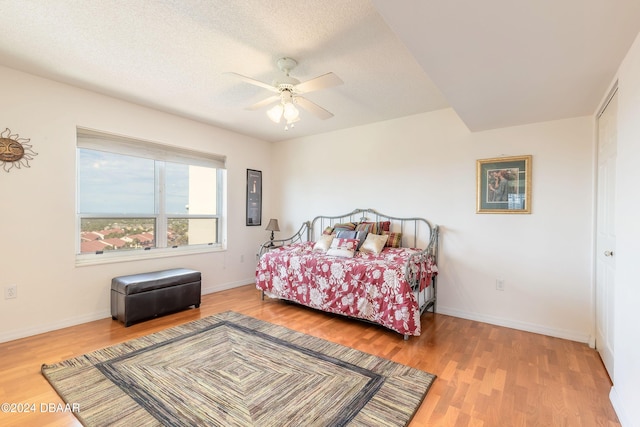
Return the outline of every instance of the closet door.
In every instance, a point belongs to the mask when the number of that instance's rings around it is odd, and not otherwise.
[[[598,119],[598,162],[597,195],[596,252],[595,260],[596,271],[596,347],[602,359],[611,379],[613,379],[614,361],[614,312],[615,278],[615,245],[616,241],[614,220],[615,216],[615,189],[617,141],[617,92],[614,93]]]

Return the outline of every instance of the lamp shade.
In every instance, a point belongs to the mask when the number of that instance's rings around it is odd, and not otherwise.
[[[288,102],[290,103],[285,103],[283,109],[283,115],[285,119],[289,122],[291,122],[297,119],[299,115],[299,112],[292,102]]]
[[[270,119],[275,123],[279,123],[281,119],[283,114],[284,108],[282,104],[278,104],[273,107],[267,111],[267,114]]]
[[[267,231],[280,231],[277,219],[270,219],[270,220],[266,228]]]

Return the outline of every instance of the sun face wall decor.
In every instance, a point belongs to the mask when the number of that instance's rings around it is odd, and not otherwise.
[[[28,144],[31,140],[26,138],[20,138],[18,134],[11,134],[10,128],[6,128],[0,135],[0,165],[7,173],[14,167],[18,169],[22,167],[30,167],[29,163],[37,153],[33,152],[31,144]]]

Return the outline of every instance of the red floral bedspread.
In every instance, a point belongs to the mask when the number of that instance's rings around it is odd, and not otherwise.
[[[405,278],[404,267],[411,254],[419,252],[415,249],[397,248],[386,248],[379,254],[365,254],[357,252],[353,258],[341,258],[313,251],[314,242],[305,242],[279,248],[264,254],[259,261],[256,271],[256,286],[269,296],[293,301],[314,308],[333,313],[341,314],[375,322],[404,335],[420,335],[421,330],[419,306],[415,296]],[[426,276],[422,274],[424,283],[430,283],[430,278],[437,270],[435,265],[429,265]]]

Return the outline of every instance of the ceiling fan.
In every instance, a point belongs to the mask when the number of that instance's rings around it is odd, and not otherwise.
[[[278,123],[284,118],[286,131],[299,120],[299,112],[297,106],[302,108],[323,120],[333,117],[332,113],[300,95],[311,92],[336,86],[344,83],[335,73],[330,72],[307,81],[302,82],[290,76],[290,71],[297,67],[297,62],[293,59],[286,57],[277,60],[277,66],[285,74],[270,84],[232,72],[230,73],[248,83],[264,88],[276,94],[247,107],[248,110],[255,110],[276,102],[278,103],[266,113],[273,122]]]

